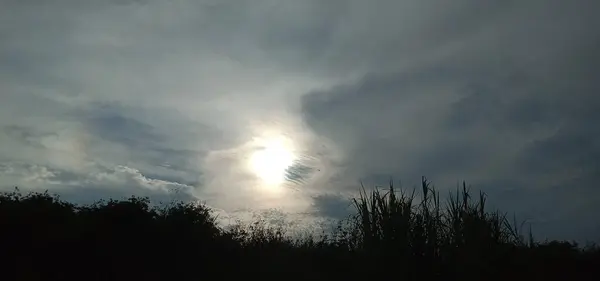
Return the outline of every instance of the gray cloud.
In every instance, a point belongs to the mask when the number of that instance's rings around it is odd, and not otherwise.
[[[317,213],[328,218],[338,219],[346,219],[351,214],[353,210],[352,201],[348,198],[343,197],[330,194],[323,194],[315,197],[314,199],[314,203]]]
[[[361,179],[370,183],[387,182],[391,176],[411,183],[426,174],[441,188],[464,179],[498,196],[498,205],[545,222],[540,234],[562,238],[571,235],[587,238],[600,235],[583,212],[596,212],[593,183],[597,179],[600,135],[596,127],[599,85],[595,76],[600,35],[594,27],[600,24],[594,12],[600,8],[596,1],[541,0],[488,2],[465,0],[443,3],[436,1],[270,1],[82,1],[64,0],[48,3],[33,1],[6,1],[0,14],[0,161],[3,166],[0,186],[26,185],[36,188],[50,187],[77,200],[112,194],[136,193],[167,197],[169,186],[184,187],[187,196],[201,199],[226,212],[279,208],[286,212],[337,216],[342,204],[328,194],[353,195]],[[298,160],[287,172],[287,182],[278,189],[265,189],[248,166],[248,159],[257,148],[256,139],[282,134],[293,141]],[[561,232],[550,225],[572,223],[573,233]],[[557,198],[570,198],[560,204],[562,211],[555,211]],[[533,208],[533,198],[543,198]]]
[[[519,5],[505,4],[496,10],[498,17],[479,18],[451,10],[444,18],[453,30],[448,38],[456,48],[449,48],[436,57],[439,46],[428,44],[418,51],[428,55],[409,67],[404,67],[403,61],[415,59],[403,51],[384,53],[395,63],[394,72],[375,68],[356,81],[312,93],[303,98],[303,114],[308,125],[320,135],[326,136],[342,147],[347,164],[341,168],[347,179],[359,177],[383,184],[391,177],[414,180],[426,174],[442,188],[465,178],[475,185],[500,196],[498,205],[526,217],[532,214],[532,201],[542,200],[535,208],[542,209],[532,217],[546,222],[537,233],[541,236],[596,239],[598,232],[584,233],[559,231],[550,225],[570,225],[577,229],[593,223],[593,219],[579,217],[579,212],[597,213],[592,204],[598,198],[593,187],[598,169],[597,141],[600,137],[595,127],[595,113],[600,103],[597,97],[598,84],[593,77],[592,65],[599,61],[595,49],[600,42],[598,35],[591,27],[598,21],[582,10],[583,1],[576,4],[534,5],[534,0]],[[471,19],[478,24],[455,25],[454,20],[465,22]],[[433,19],[430,26],[442,32],[446,27],[437,25]],[[560,211],[548,213],[562,199]],[[503,190],[513,188],[512,197],[507,197]],[[445,37],[434,35],[432,39]]]
[[[145,176],[135,169],[123,166],[119,166],[112,168],[97,166],[90,170],[85,174],[37,165],[11,163],[0,165],[0,177],[12,179],[13,186],[7,186],[3,183],[0,187],[6,191],[16,186],[23,192],[42,192],[47,191],[57,194],[68,201],[79,203],[91,203],[101,199],[121,199],[133,196],[149,197],[155,202],[188,201],[194,199],[191,194],[193,187],[183,184],[156,179]]]

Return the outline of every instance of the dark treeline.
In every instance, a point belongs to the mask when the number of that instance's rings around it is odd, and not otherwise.
[[[395,190],[364,192],[354,202],[356,214],[339,223],[335,231],[328,234],[298,238],[287,236],[284,229],[257,222],[224,229],[217,225],[215,216],[207,206],[191,203],[172,203],[153,208],[147,199],[133,197],[127,200],[109,200],[83,206],[71,204],[47,193],[32,193],[23,195],[18,192],[3,193],[0,197],[0,228],[2,280],[226,280],[259,278],[297,280],[376,280],[380,278],[402,280],[584,280],[597,279],[600,267],[600,252],[597,247],[582,248],[573,243],[561,241],[537,242],[527,233],[522,233],[518,224],[501,213],[486,211],[484,194],[473,197],[467,189],[458,190],[445,200],[424,180],[419,195]]]

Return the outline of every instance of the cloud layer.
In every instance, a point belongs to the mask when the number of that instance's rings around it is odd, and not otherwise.
[[[488,192],[494,205],[532,220],[539,237],[597,239],[600,233],[590,214],[600,211],[596,205],[600,192],[595,186],[600,174],[599,84],[596,77],[600,39],[597,1],[542,0],[486,2],[472,0],[442,1],[264,1],[52,1],[5,1],[0,18],[0,184],[5,190],[17,185],[29,189],[48,189],[83,202],[106,196],[146,195],[161,200],[172,198],[174,190],[189,201],[196,197],[226,212],[278,208],[286,212],[308,216],[338,217],[344,215],[346,198],[357,190],[359,179],[373,185],[387,182],[390,177],[403,180],[409,187],[426,174],[444,191],[463,179]],[[267,190],[247,168],[247,159],[256,148],[252,140],[281,134],[294,141],[298,161],[288,172],[288,182],[279,190]]]

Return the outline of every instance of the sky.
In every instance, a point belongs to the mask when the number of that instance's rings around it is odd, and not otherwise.
[[[600,226],[595,215],[600,212],[600,117],[600,81],[597,75],[600,62],[600,2],[595,0],[445,1],[421,0],[386,1],[340,0],[197,0],[104,0],[0,0],[0,190],[50,191],[68,200],[85,203],[108,197],[149,196],[153,201],[191,200],[204,202],[216,210],[224,222],[261,216],[283,218],[296,225],[346,216],[351,197],[357,194],[362,181],[366,186],[385,185],[391,178],[409,189],[419,184],[422,176],[427,176],[443,195],[463,181],[489,195],[489,205],[530,222],[537,239],[600,240]]]

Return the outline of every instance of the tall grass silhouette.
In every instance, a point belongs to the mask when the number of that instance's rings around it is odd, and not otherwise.
[[[461,187],[443,197],[423,176],[420,190],[409,191],[397,188],[391,183],[387,189],[360,190],[359,196],[351,201],[356,212],[338,223],[334,231],[297,237],[288,234],[283,226],[271,226],[263,220],[239,224],[225,228],[218,225],[214,213],[204,204],[176,202],[153,207],[148,199],[132,197],[125,200],[104,200],[88,205],[78,205],[62,201],[59,197],[45,193],[32,193],[24,195],[17,191],[0,194],[0,237],[3,280],[187,280],[249,278],[285,278],[291,280],[393,279],[410,280],[487,280],[532,279],[567,280],[597,276],[600,260],[600,250],[594,246],[581,249],[577,244],[563,241],[536,242],[531,234],[523,235],[523,224],[501,212],[486,210],[486,194],[480,193],[474,198],[464,182]]]

